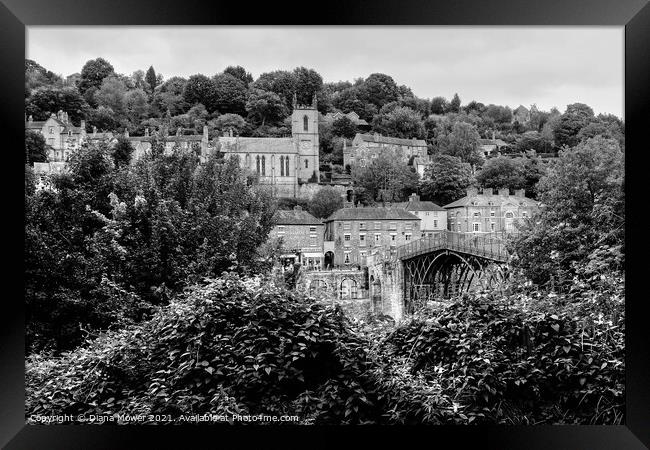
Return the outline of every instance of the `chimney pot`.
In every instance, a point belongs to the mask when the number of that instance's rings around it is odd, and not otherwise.
[[[515,196],[520,197],[525,197],[525,189],[519,189],[515,190]]]
[[[483,188],[483,194],[486,195],[493,195],[493,188]]]
[[[501,188],[499,189],[498,190],[498,195],[503,196],[509,196],[510,194],[509,188]]]
[[[478,194],[478,189],[474,187],[470,187],[469,189],[468,187],[466,191],[467,195],[468,196],[473,196]]]

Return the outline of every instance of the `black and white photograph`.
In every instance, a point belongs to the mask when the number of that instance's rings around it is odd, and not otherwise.
[[[24,189],[25,421],[28,425],[237,426],[334,425],[625,425],[626,416],[625,28],[618,26],[29,26],[25,30],[24,90],[25,182]]]

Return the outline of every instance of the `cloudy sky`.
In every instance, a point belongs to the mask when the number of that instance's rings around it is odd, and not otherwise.
[[[66,76],[79,71],[87,60],[102,57],[108,60],[119,73],[129,74],[138,69],[145,70],[151,65],[166,78],[201,73],[212,76],[230,65],[242,65],[256,77],[267,71],[303,66],[317,70],[325,81],[353,80],[378,71],[391,75],[397,83],[409,86],[418,97],[444,96],[449,99],[457,92],[463,104],[471,100],[512,106],[537,104],[540,109],[547,110],[556,105],[563,112],[567,104],[578,102],[587,103],[598,113],[611,113],[623,117],[623,67],[624,35],[621,27],[336,27],[63,27],[28,26],[26,56],[52,71]]]

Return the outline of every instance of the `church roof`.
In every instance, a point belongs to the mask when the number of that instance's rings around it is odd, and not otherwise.
[[[362,207],[358,208],[343,208],[336,211],[324,221],[328,222],[338,220],[344,221],[347,220],[420,220],[417,216],[401,208],[366,207]]]
[[[387,144],[397,145],[404,146],[412,146],[425,147],[427,146],[425,141],[420,139],[407,139],[392,137],[388,137],[377,134],[364,134],[358,133],[356,137],[360,138],[363,142],[369,142]]]
[[[218,137],[221,144],[221,151],[225,152],[248,153],[297,153],[297,148],[296,143],[293,138],[273,138],[251,137]]]

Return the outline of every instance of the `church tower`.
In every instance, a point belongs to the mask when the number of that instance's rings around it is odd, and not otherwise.
[[[318,124],[319,114],[317,110],[317,102],[315,93],[311,105],[299,105],[297,102],[297,97],[294,93],[293,102],[292,125],[292,136],[298,146],[298,175],[301,182],[319,182],[319,145]]]

